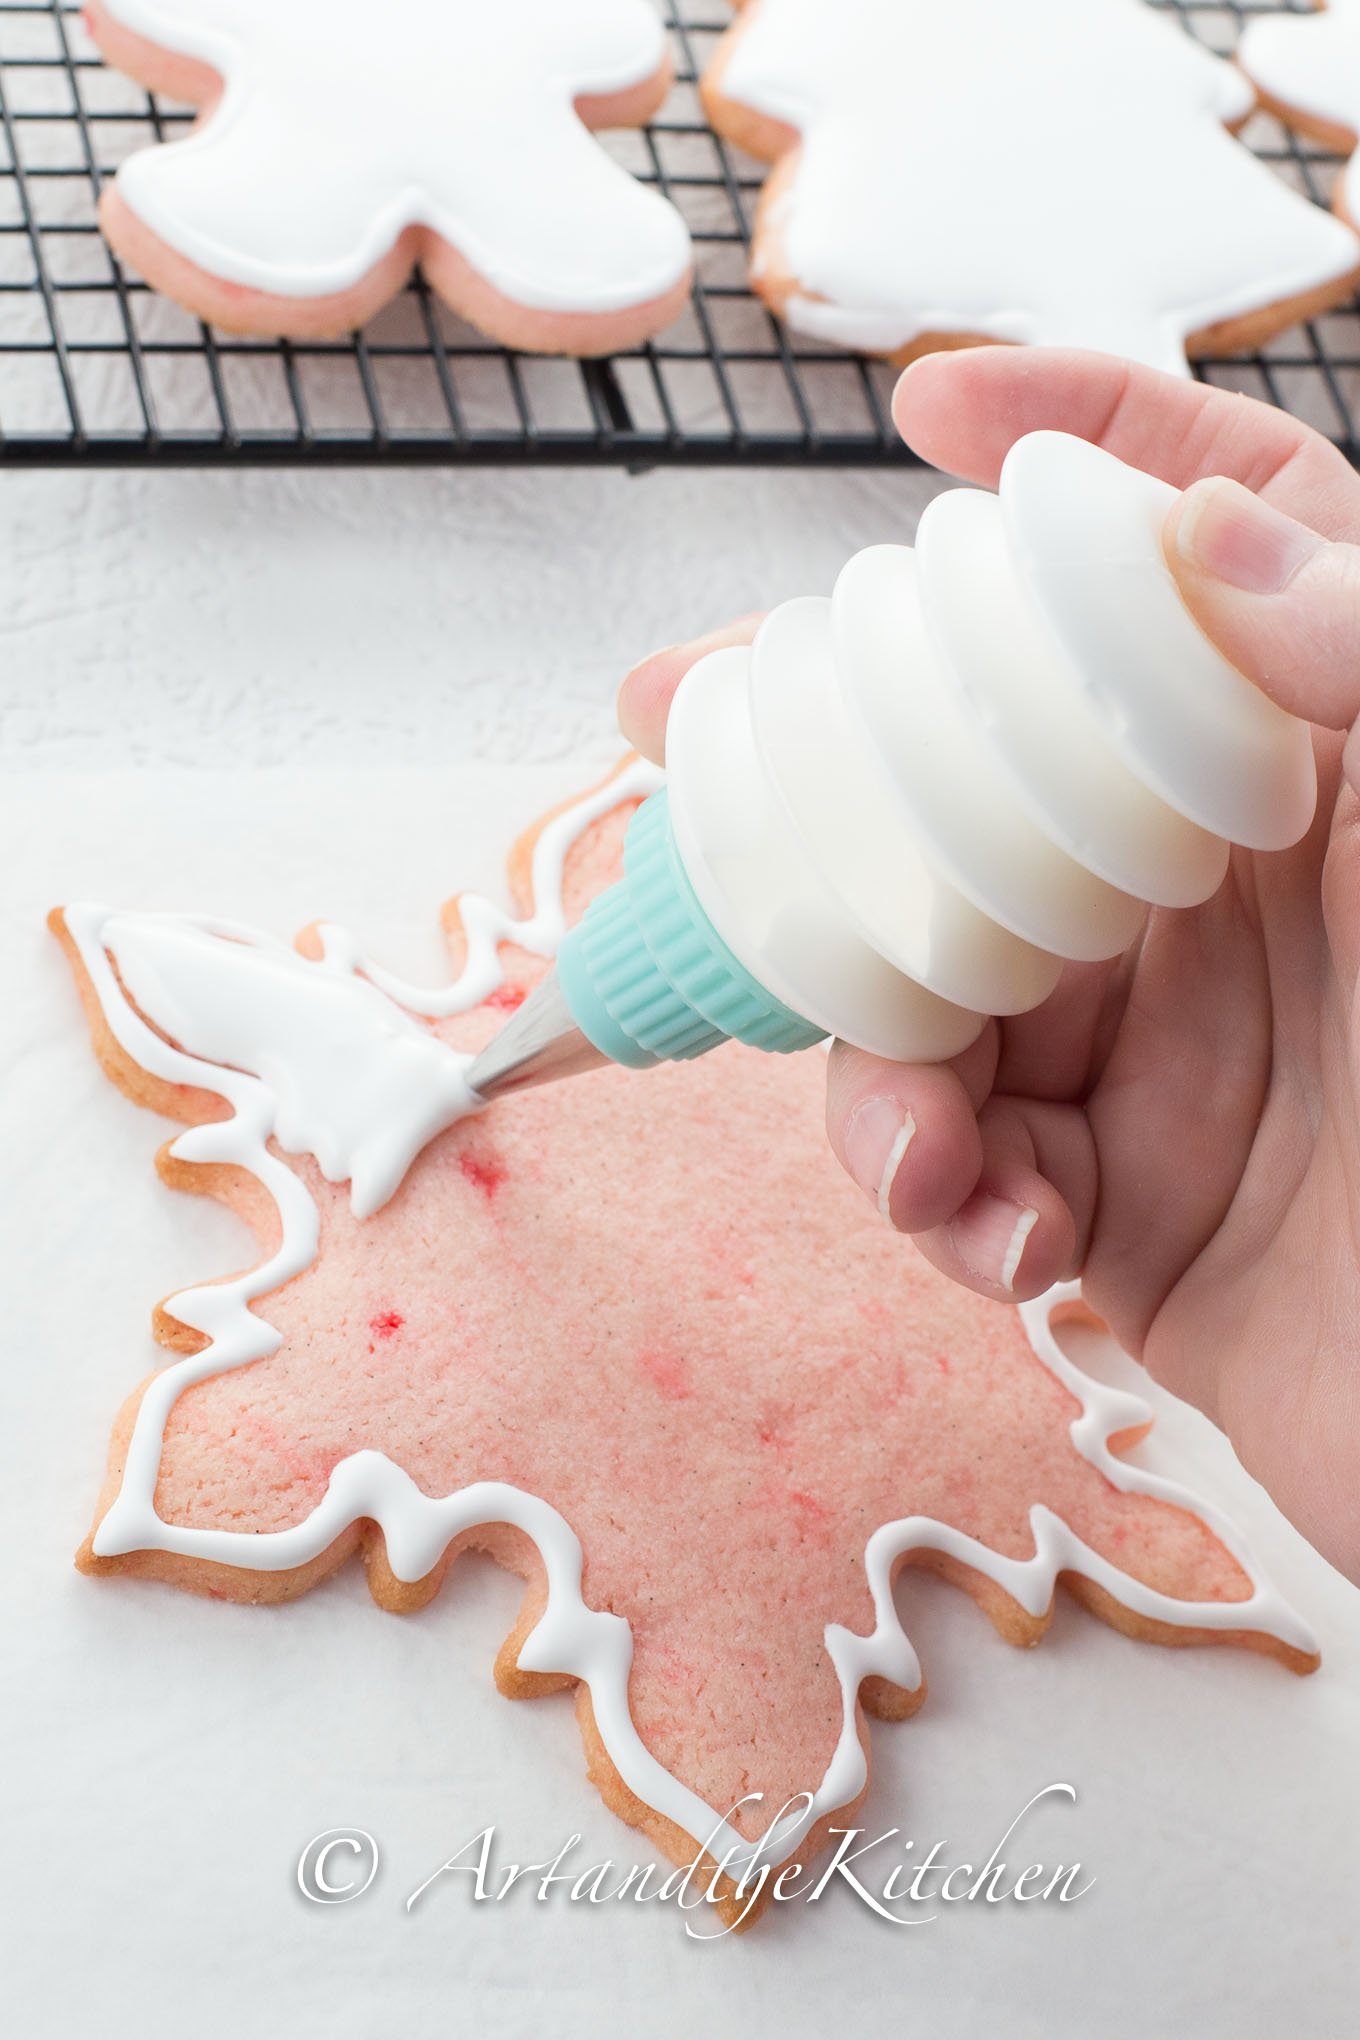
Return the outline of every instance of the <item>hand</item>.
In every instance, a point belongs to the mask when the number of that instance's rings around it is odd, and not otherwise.
[[[828,1131],[848,1172],[938,1268],[991,1298],[1024,1298],[1080,1270],[1087,1299],[1156,1378],[1207,1412],[1316,1548],[1360,1582],[1360,1032],[1355,1011],[1360,932],[1360,737],[1346,741],[1360,713],[1360,477],[1311,429],[1267,406],[1095,355],[998,347],[925,357],[902,376],[893,407],[902,436],[930,462],[990,488],[1014,439],[1040,427],[1076,433],[1184,490],[1167,519],[1166,552],[1188,607],[1230,659],[1290,711],[1314,722],[1321,797],[1313,830],[1292,852],[1264,856],[1235,850],[1220,892],[1195,911],[1154,910],[1135,950],[1108,965],[1070,965],[1042,1008],[988,1026],[977,1043],[947,1066],[896,1066],[837,1043],[829,1060]],[[757,617],[654,656],[628,675],[619,700],[623,730],[640,749],[659,759],[670,700],[688,665],[718,644],[750,641]]]

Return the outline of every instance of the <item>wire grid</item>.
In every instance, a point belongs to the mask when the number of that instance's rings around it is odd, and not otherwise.
[[[717,139],[704,123],[695,83],[730,16],[722,0],[655,0],[667,21],[677,81],[660,117],[644,130],[605,137],[610,153],[679,206],[695,239],[698,278],[687,313],[656,341],[600,362],[516,355],[481,339],[415,279],[364,331],[340,341],[307,343],[233,337],[206,327],[146,287],[112,258],[95,225],[98,192],[130,151],[183,132],[193,116],[102,66],[72,0],[0,0],[0,463],[19,464],[431,463],[909,464],[889,420],[892,369],[788,332],[750,293],[745,274],[751,223],[765,168]],[[1312,423],[1360,463],[1360,311],[1352,305],[1292,329],[1259,355],[1201,362],[1203,379],[1268,399]],[[1338,159],[1259,115],[1244,139],[1298,189],[1326,204]],[[1248,15],[1279,8],[1272,0],[1147,0],[1216,52],[1230,54]]]

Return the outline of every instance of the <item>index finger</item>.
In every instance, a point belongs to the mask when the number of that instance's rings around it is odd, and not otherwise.
[[[762,619],[761,612],[752,612],[702,637],[657,651],[633,666],[620,685],[617,707],[619,724],[629,744],[658,765],[664,762],[665,730],[671,704],[679,684],[693,665],[710,651],[751,643]]]
[[[1032,430],[1059,429],[1098,444],[1125,461],[1182,489],[1208,475],[1228,475],[1331,539],[1360,537],[1360,491],[1346,458],[1318,433],[1283,411],[1245,396],[1181,379],[1107,355],[1076,350],[990,346],[925,356],[905,370],[896,387],[892,413],[901,435],[925,460],[971,481],[995,488],[1005,455],[1016,440]]]

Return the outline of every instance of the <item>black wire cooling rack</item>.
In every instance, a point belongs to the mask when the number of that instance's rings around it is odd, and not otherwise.
[[[147,94],[101,64],[71,0],[0,0],[0,463],[12,465],[409,464],[876,464],[909,462],[889,423],[890,368],[789,334],[746,288],[746,248],[764,168],[721,143],[704,124],[695,82],[729,17],[723,0],[664,0],[677,80],[660,118],[642,132],[608,136],[605,144],[640,178],[661,188],[686,216],[696,244],[698,279],[687,313],[657,341],[597,363],[516,355],[482,340],[416,281],[362,332],[337,343],[288,343],[232,337],[207,328],[146,288],[111,257],[96,227],[97,194],[128,152],[183,130],[191,115]],[[1201,363],[1203,378],[1266,398],[1313,423],[1360,463],[1360,309],[1350,306],[1291,330],[1260,355]],[[1326,203],[1337,160],[1258,115],[1245,139],[1299,189]],[[1269,9],[1263,0],[1152,0],[1212,49],[1231,53],[1246,15]]]

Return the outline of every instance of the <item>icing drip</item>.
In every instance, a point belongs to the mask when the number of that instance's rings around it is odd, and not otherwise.
[[[347,290],[370,272],[409,226],[431,228],[509,299],[543,310],[609,313],[664,295],[684,277],[689,261],[688,233],[674,207],[610,159],[572,110],[577,98],[622,92],[658,74],[666,60],[665,32],[646,0],[515,0],[387,0],[378,17],[362,0],[102,0],[102,12],[120,29],[208,66],[226,81],[222,97],[191,135],[132,155],[118,171],[117,188],[132,211],[171,249],[216,277],[288,298],[322,297]]]
[[[546,1607],[518,1655],[525,1670],[566,1673],[584,1682],[610,1760],[638,1799],[740,1868],[758,1849],[655,1759],[636,1731],[627,1701],[633,1637],[626,1621],[583,1602],[583,1549],[567,1521],[536,1495],[493,1481],[430,1497],[381,1452],[360,1450],[334,1467],[322,1502],[298,1525],[260,1534],[166,1523],[155,1511],[155,1494],[166,1422],[178,1397],[196,1382],[269,1356],[280,1337],[252,1305],[310,1265],[318,1249],[319,1213],[303,1182],[268,1146],[286,1122],[293,1140],[338,1171],[363,1153],[373,1183],[385,1182],[395,1164],[381,1137],[395,1098],[406,1146],[417,1131],[406,1096],[432,1075],[452,1093],[456,1073],[439,1058],[427,1063],[411,1012],[445,1015],[474,1007],[503,982],[498,941],[547,957],[565,930],[561,883],[568,849],[591,821],[654,789],[660,775],[639,760],[545,826],[534,845],[532,914],[518,921],[481,898],[459,901],[469,945],[465,967],[451,987],[423,992],[369,965],[343,930],[328,928],[321,962],[288,961],[280,946],[249,931],[162,916],[124,916],[90,905],[66,909],[66,923],[115,1040],[142,1069],[169,1082],[210,1089],[231,1106],[231,1117],[186,1129],[171,1144],[175,1157],[247,1169],[275,1201],[282,1232],[276,1253],[249,1273],[177,1293],[165,1308],[209,1343],[154,1375],[140,1401],[118,1492],[93,1536],[101,1557],[151,1549],[263,1572],[301,1567],[361,1518],[379,1525],[396,1578],[420,1580],[460,1532],[487,1523],[510,1523],[534,1541],[546,1574]],[[1043,1506],[1032,1509],[1033,1556],[1012,1559],[929,1517],[885,1523],[870,1536],[864,1558],[876,1621],[867,1636],[830,1624],[825,1641],[843,1692],[843,1724],[837,1748],[804,1813],[780,1829],[777,1855],[790,1854],[819,1818],[855,1799],[867,1776],[856,1703],[861,1680],[877,1675],[911,1690],[921,1683],[920,1663],[895,1610],[891,1574],[900,1555],[930,1548],[978,1569],[1037,1617],[1047,1609],[1062,1571],[1077,1572],[1147,1619],[1197,1630],[1262,1632],[1305,1654],[1317,1648],[1307,1627],[1266,1582],[1232,1526],[1172,1482],[1130,1467],[1110,1451],[1109,1439],[1147,1422],[1143,1403],[1091,1380],[1062,1353],[1049,1326],[1054,1309],[1077,1293],[1072,1285],[1022,1309],[1033,1350],[1080,1404],[1073,1443],[1117,1487],[1187,1508],[1219,1538],[1252,1583],[1249,1597],[1231,1602],[1179,1602],[1119,1572]],[[194,1054],[149,1023],[159,1016],[204,1046]],[[324,1052],[309,1069],[311,1017],[329,1030]],[[144,1015],[124,998],[110,956],[119,964]],[[354,1056],[365,1076],[351,1099]],[[204,1059],[225,1052],[235,1066]]]
[[[471,1058],[452,1050],[359,975],[336,973],[265,937],[171,916],[112,915],[100,919],[96,938],[116,963],[123,985],[141,1012],[196,1060],[238,1069],[256,1077],[272,1096],[272,1134],[285,1153],[311,1153],[329,1182],[350,1182],[354,1215],[367,1217],[390,1198],[418,1153],[438,1132],[480,1107],[463,1076]]]
[[[725,101],[793,127],[802,147],[767,201],[755,248],[757,276],[790,278],[789,321],[820,338],[891,354],[930,334],[978,334],[997,340],[1096,347],[1184,375],[1188,336],[1313,291],[1357,268],[1360,246],[1344,226],[1291,191],[1226,132],[1250,111],[1254,96],[1241,74],[1134,0],[749,0],[707,83],[719,126]]]

